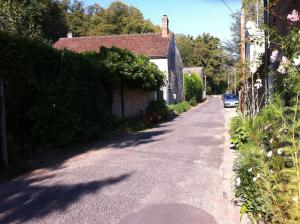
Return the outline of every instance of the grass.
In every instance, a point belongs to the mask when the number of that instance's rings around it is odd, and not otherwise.
[[[183,113],[187,111],[192,107],[190,102],[186,101],[182,101],[182,102],[174,104],[168,105],[168,106],[174,113],[178,115]]]

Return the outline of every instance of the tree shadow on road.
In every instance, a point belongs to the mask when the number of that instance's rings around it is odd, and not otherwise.
[[[108,147],[112,149],[118,149],[116,150],[124,149],[137,146],[151,143],[157,141],[157,137],[165,134],[170,132],[170,130],[166,128],[167,126],[158,127],[159,129],[151,129],[144,131],[136,133],[128,133],[118,137],[112,140],[104,140],[94,141],[93,143],[85,144],[80,144],[69,146],[64,149],[53,150],[47,150],[39,154],[34,158],[25,162],[18,163],[18,166],[11,169],[5,170],[0,170],[0,183],[10,179],[15,176],[17,176],[33,170],[47,168],[45,169],[54,170],[63,169],[65,161],[69,160],[71,158],[84,153],[92,150],[94,151],[103,149]],[[11,173],[11,175],[7,175],[7,173]]]
[[[127,173],[122,175],[101,180],[87,182],[70,185],[62,184],[46,185],[48,186],[42,185],[43,181],[53,177],[50,175],[40,177],[26,178],[22,178],[16,179],[6,184],[0,185],[0,223],[3,224],[16,222],[21,223],[36,218],[41,218],[53,212],[67,209],[71,205],[85,195],[93,194],[110,185],[118,184],[118,183],[127,179],[133,174]]]
[[[141,145],[146,144],[157,141],[157,139],[154,139],[155,137],[164,135],[165,134],[171,132],[168,130],[162,130],[158,131],[151,131],[141,132],[134,134],[128,135],[116,141],[111,144],[108,144],[108,146],[114,148],[118,149],[122,149],[128,147],[133,147]]]

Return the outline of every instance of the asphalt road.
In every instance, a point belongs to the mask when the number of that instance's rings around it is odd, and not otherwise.
[[[166,123],[157,128],[152,129],[112,142],[93,146],[89,151],[69,158],[46,169],[40,169],[0,185],[0,223],[44,223],[66,224],[71,223],[130,224],[232,224],[239,223],[238,211],[231,203],[231,182],[233,154],[228,147],[226,133],[226,118],[234,109],[223,109],[220,98],[210,98],[208,101],[185,113],[171,122]]]

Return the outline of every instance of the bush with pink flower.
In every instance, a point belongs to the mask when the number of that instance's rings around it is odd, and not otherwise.
[[[277,49],[273,49],[269,59],[273,70],[268,72],[274,74],[275,92],[269,104],[263,108],[257,116],[253,117],[237,117],[232,121],[231,130],[233,137],[239,129],[243,129],[247,134],[247,141],[237,147],[238,152],[235,164],[235,171],[236,175],[235,180],[236,203],[241,206],[241,214],[247,214],[248,218],[254,223],[296,224],[300,223],[300,34],[297,27],[299,22],[299,14],[297,10],[293,10],[287,17],[287,22],[291,25],[290,32],[285,36],[278,35],[276,38]]]

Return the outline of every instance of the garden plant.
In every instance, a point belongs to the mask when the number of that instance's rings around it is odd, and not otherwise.
[[[296,224],[300,222],[300,98],[300,32],[297,27],[299,23],[299,16],[298,11],[294,10],[287,16],[287,20],[291,28],[286,36],[278,35],[276,39],[278,46],[274,48],[270,58],[273,68],[273,72],[275,76],[275,92],[271,98],[269,104],[262,109],[256,116],[250,117],[239,116],[233,119],[231,123],[231,127],[232,143],[236,144],[237,158],[235,164],[235,185],[236,203],[241,206],[241,216],[247,214],[248,218],[254,223]]]

